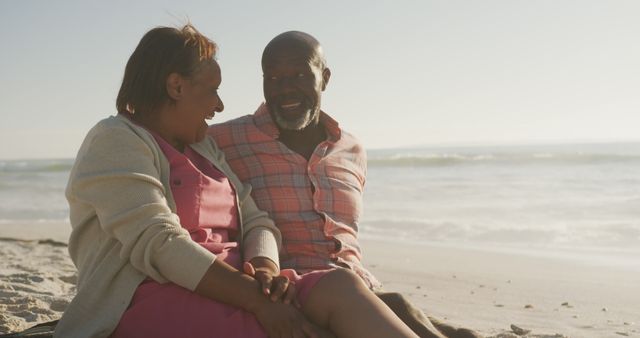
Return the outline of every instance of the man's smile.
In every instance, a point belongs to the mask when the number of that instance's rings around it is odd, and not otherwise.
[[[297,101],[299,102],[296,102],[285,104],[280,105],[280,108],[287,110],[298,108],[301,104],[301,102]]]

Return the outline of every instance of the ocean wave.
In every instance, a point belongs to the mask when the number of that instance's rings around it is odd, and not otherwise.
[[[431,221],[412,219],[397,219],[381,218],[364,220],[361,224],[361,232],[369,236],[396,240],[400,241],[409,240],[419,242],[438,242],[477,243],[537,245],[556,247],[568,246],[598,248],[638,248],[640,244],[640,224],[634,221],[620,222],[595,222],[583,224],[574,221],[572,225],[554,225],[548,224],[544,227],[507,224],[478,224],[474,222],[436,221]]]
[[[0,226],[5,225],[26,224],[48,224],[52,223],[56,224],[67,223],[69,222],[69,217],[67,216],[65,217],[58,217],[36,218],[34,217],[30,218],[26,217],[22,218],[0,218]],[[0,227],[0,234],[2,230]]]
[[[73,165],[73,159],[62,159],[60,160],[20,160],[0,161],[0,174],[7,173],[53,173],[66,172],[70,171]]]
[[[511,154],[497,153],[477,154],[455,153],[428,153],[424,154],[400,153],[381,155],[370,156],[368,160],[368,166],[423,167],[435,167],[469,165],[533,165],[537,164],[576,165],[592,165],[612,163],[619,164],[640,164],[640,155],[614,154],[570,153],[525,153]]]

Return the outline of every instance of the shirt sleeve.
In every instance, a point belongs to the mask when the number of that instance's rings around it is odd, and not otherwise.
[[[86,149],[79,154],[69,182],[69,194],[70,202],[87,204],[93,209],[103,231],[121,244],[117,253],[122,258],[127,258],[136,269],[159,282],[171,281],[193,291],[216,257],[210,252],[191,240],[189,233],[180,226],[178,217],[170,210],[165,194],[165,188],[160,180],[160,164],[158,150],[152,147],[133,131],[125,127],[99,129],[86,143]]]

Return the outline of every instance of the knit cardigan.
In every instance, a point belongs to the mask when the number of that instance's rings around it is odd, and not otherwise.
[[[54,337],[108,337],[116,327],[122,315],[127,308],[137,287],[147,276],[160,283],[171,282],[193,291],[216,258],[214,254],[205,249],[191,239],[189,233],[181,227],[169,182],[169,163],[151,134],[125,117],[117,115],[104,119],[90,130],[80,148],[67,185],[66,195],[70,208],[70,221],[72,230],[69,241],[69,254],[78,270],[77,293],[63,315],[56,329]],[[278,251],[281,240],[280,233],[266,213],[258,209],[250,196],[251,186],[241,183],[224,160],[224,156],[211,137],[190,146],[210,161],[227,176],[237,195],[242,237],[239,241],[246,261],[256,257],[266,257],[278,264]]]

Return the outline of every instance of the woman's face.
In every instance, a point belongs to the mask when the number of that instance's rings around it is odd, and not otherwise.
[[[224,108],[223,102],[218,94],[218,89],[221,83],[221,73],[219,65],[214,61],[203,65],[189,78],[184,81],[181,89],[182,93],[180,99],[175,102],[176,108],[171,128],[174,130],[174,141],[178,144],[182,146],[202,141],[205,137],[208,126],[205,121],[213,118],[216,112],[221,112]]]

